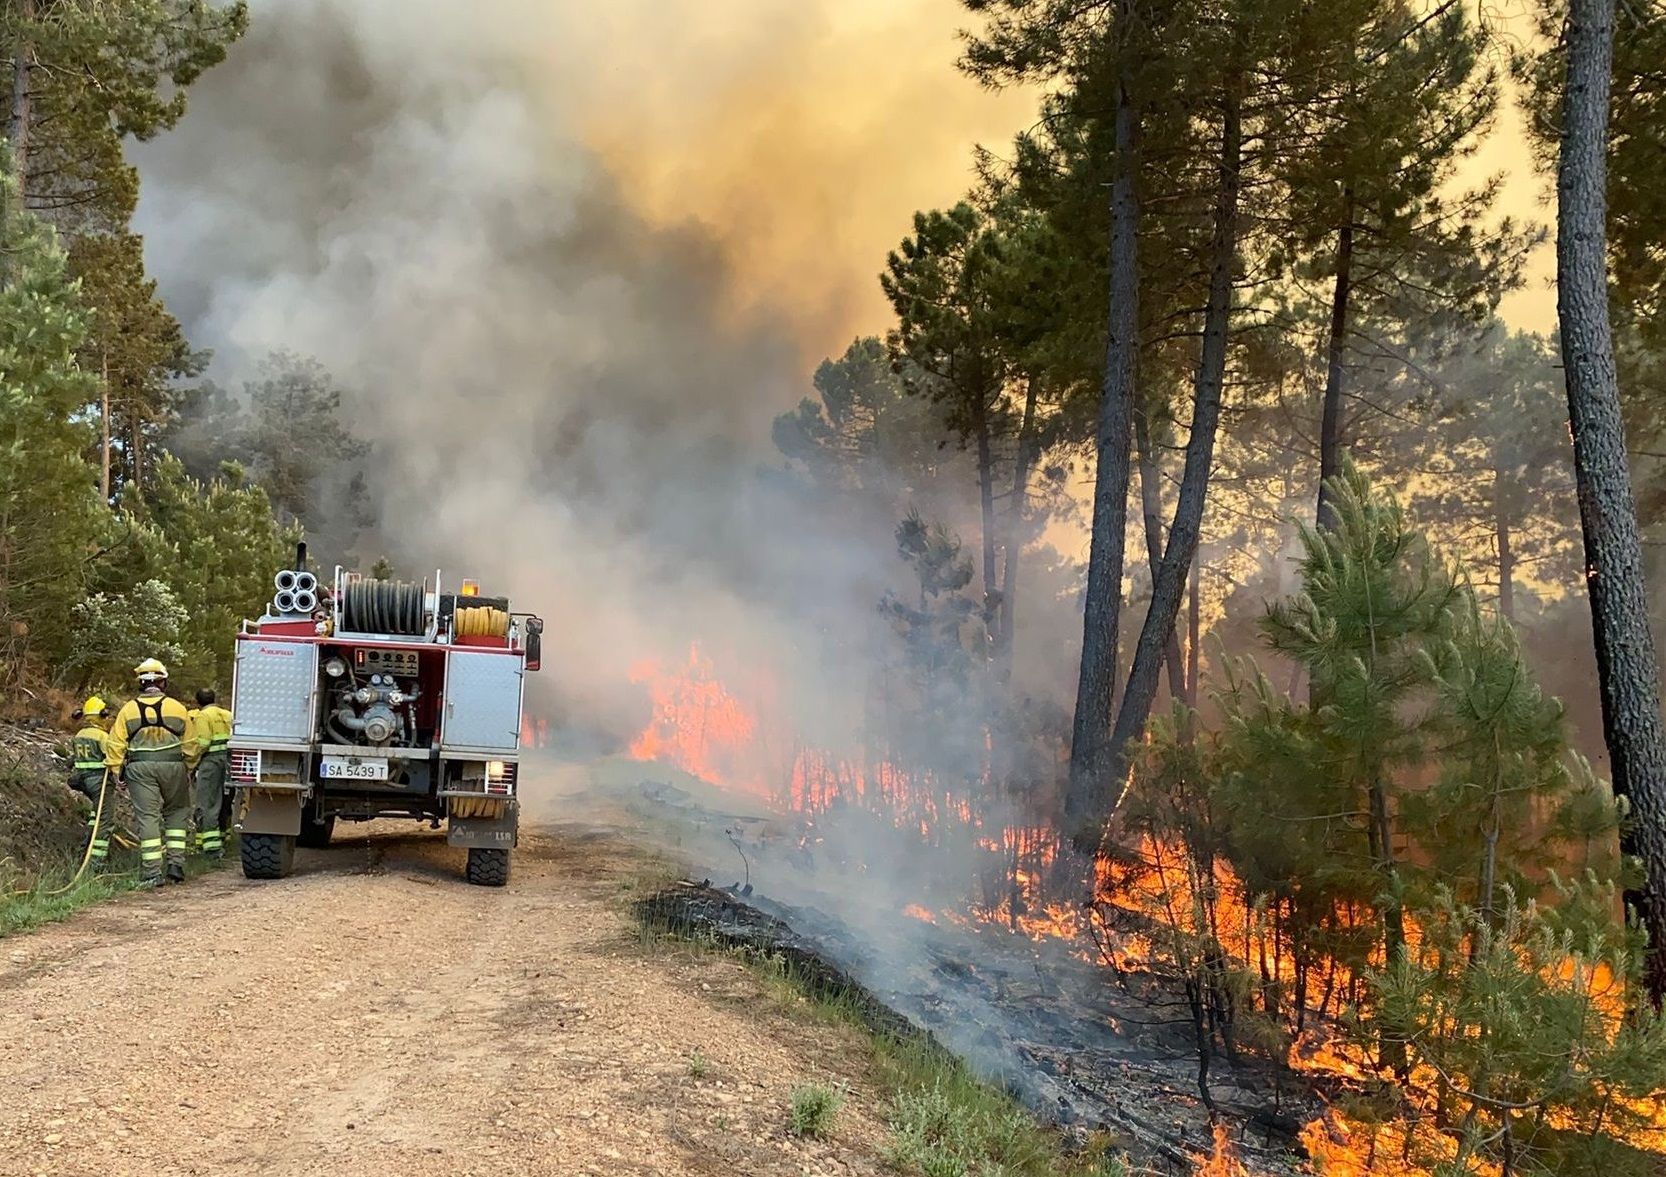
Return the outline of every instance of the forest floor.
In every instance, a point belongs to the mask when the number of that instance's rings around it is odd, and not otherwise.
[[[0,1174],[367,1174],[866,1174],[880,1172],[888,1092],[875,1075],[872,1045],[857,1027],[792,1007],[756,971],[733,957],[649,941],[630,917],[630,900],[667,870],[604,826],[550,823],[523,837],[508,889],[470,888],[461,882],[462,852],[406,824],[344,827],[329,850],[299,852],[296,875],[283,883],[251,883],[230,869],[157,892],[122,895],[50,927],[0,941],[0,992],[9,1028],[0,1041]],[[797,1135],[789,1127],[794,1093],[807,1083],[845,1093],[826,1140]]]

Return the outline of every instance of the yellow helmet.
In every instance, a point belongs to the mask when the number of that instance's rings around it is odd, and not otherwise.
[[[88,698],[83,704],[80,710],[83,717],[91,719],[100,717],[105,713],[107,706],[104,700],[100,697],[95,695]]]
[[[156,680],[168,678],[168,672],[166,666],[156,658],[147,658],[134,668],[134,674],[141,683]]]

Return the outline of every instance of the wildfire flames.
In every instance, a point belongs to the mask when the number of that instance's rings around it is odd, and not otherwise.
[[[1131,854],[1094,863],[1096,903],[1072,906],[1052,899],[1063,844],[1057,831],[1047,826],[990,824],[966,796],[938,786],[928,775],[909,774],[884,757],[844,756],[799,744],[786,724],[730,690],[697,644],[673,668],[648,660],[632,668],[631,681],[645,688],[652,709],[648,723],[628,746],[631,758],[668,764],[716,785],[745,793],[786,811],[818,815],[847,804],[881,816],[895,829],[935,846],[961,834],[988,866],[980,900],[932,910],[915,901],[900,907],[902,916],[930,925],[990,924],[1033,939],[1067,941],[1076,954],[1124,973],[1142,973],[1181,960],[1201,943],[1219,945],[1268,984],[1277,985],[1314,1012],[1313,1024],[1290,1044],[1285,1060],[1290,1069],[1358,1087],[1390,1079],[1365,1053],[1327,1032],[1357,980],[1332,962],[1320,997],[1306,993],[1273,918],[1244,902],[1245,889],[1225,862],[1202,865],[1182,847],[1145,840]],[[1308,1123],[1299,1134],[1315,1172],[1331,1177],[1416,1175],[1428,1171],[1411,1163],[1408,1131],[1416,1134],[1421,1155],[1440,1156],[1450,1142],[1426,1122],[1394,1127],[1356,1123],[1334,1109]],[[1211,1154],[1194,1158],[1199,1177],[1238,1177],[1247,1172],[1225,1123],[1216,1123]],[[1143,914],[1147,931],[1108,930],[1100,913],[1112,909]],[[766,682],[748,697],[774,700]],[[1666,1135],[1666,1112],[1657,1121]],[[1622,998],[1612,997],[1617,1017]]]
[[[1198,1158],[1197,1177],[1242,1177],[1246,1171],[1239,1161],[1227,1128],[1224,1124],[1217,1123],[1214,1128],[1212,1154],[1206,1158]]]
[[[675,672],[668,672],[651,660],[638,663],[630,672],[631,683],[647,686],[652,705],[652,716],[647,726],[630,744],[628,754],[635,760],[665,762],[712,783],[737,789],[768,799],[772,794],[758,759],[756,715],[728,691],[697,644],[691,646],[686,663]]]

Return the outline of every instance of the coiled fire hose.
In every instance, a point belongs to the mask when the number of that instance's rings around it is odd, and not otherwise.
[[[424,591],[421,585],[381,580],[360,580],[347,584],[344,591],[342,628],[347,631],[405,636],[418,636],[424,634]]]
[[[509,624],[509,614],[505,611],[491,606],[457,607],[454,623],[455,636],[470,637],[488,637],[501,638],[507,635]]]

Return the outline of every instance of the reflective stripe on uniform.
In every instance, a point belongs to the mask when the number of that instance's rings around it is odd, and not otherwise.
[[[167,829],[164,834],[168,850],[185,850],[187,839],[187,831],[182,829]]]
[[[91,771],[102,771],[105,766],[105,762],[102,758],[97,760],[83,761],[76,761],[73,766],[76,770]]]
[[[125,758],[126,763],[161,762],[182,763],[184,759],[182,745],[178,743],[161,747],[149,746],[138,748],[130,746]]]
[[[152,862],[163,859],[162,839],[158,838],[140,840],[139,844],[140,850],[140,857],[143,862]]]

